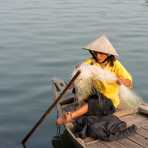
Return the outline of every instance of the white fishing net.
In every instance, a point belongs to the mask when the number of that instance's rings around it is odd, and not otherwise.
[[[133,92],[135,91],[130,89],[124,85],[120,85],[119,88],[119,94],[121,105],[122,108],[127,109],[134,108],[138,108],[139,105],[144,102],[142,98],[137,94],[135,93],[137,92]]]
[[[94,82],[97,81],[105,81],[109,83],[114,82],[112,81],[117,81],[117,78],[115,74],[109,71],[105,70],[100,67],[95,66],[95,65],[82,64],[77,68],[75,69],[72,75],[74,75],[79,69],[81,72],[81,73],[76,80],[75,79],[74,85],[76,92],[76,96],[80,102],[86,99],[87,99],[88,96],[93,93],[95,87]],[[123,85],[120,85],[119,88],[119,93],[120,101],[122,105],[125,109],[131,108],[135,108],[144,101],[143,100],[141,97],[140,97],[133,91],[127,87]]]

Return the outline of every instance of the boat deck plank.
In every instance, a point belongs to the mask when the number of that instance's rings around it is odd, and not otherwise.
[[[126,147],[117,141],[112,141],[114,142],[104,142],[105,144],[106,145],[110,148],[126,148]]]
[[[146,123],[146,124],[142,126],[142,128],[148,130],[148,123]]]
[[[148,146],[148,142],[147,138],[144,137],[140,135],[136,134],[134,135],[129,137],[129,139],[142,147],[146,148]]]
[[[86,144],[86,148],[109,148],[106,144],[99,140],[97,141],[99,142],[89,143],[87,146]]]
[[[141,145],[137,144],[129,139],[127,138],[120,140],[117,141],[126,147],[127,148],[141,148]]]
[[[138,129],[137,132],[138,134],[148,139],[148,130],[143,127],[142,127]]]
[[[148,118],[146,116],[138,114],[132,114],[134,115],[130,115],[123,117],[120,118],[120,119],[126,122],[129,127],[131,125],[134,124],[139,128],[142,126],[143,126],[148,123]]]

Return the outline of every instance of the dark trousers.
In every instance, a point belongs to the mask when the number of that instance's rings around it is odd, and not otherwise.
[[[103,94],[97,92],[95,93],[94,94],[89,96],[88,99],[88,115],[94,115],[100,117],[112,114],[115,112],[115,108],[111,100],[104,96]]]
[[[101,139],[106,141],[110,141],[119,139],[127,137],[132,134],[134,134],[136,130],[136,126],[134,125],[127,127],[126,123],[125,122],[120,120],[119,118],[112,114],[115,112],[115,108],[113,105],[112,101],[104,96],[104,95],[98,93],[94,93],[94,94],[88,97],[88,111],[87,115],[80,118],[76,120],[74,124],[75,126],[75,134],[80,137],[82,138],[91,137],[97,139]]]

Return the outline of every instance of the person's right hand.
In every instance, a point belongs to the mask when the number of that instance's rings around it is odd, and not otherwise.
[[[76,69],[79,68],[81,64],[77,64],[75,67]]]

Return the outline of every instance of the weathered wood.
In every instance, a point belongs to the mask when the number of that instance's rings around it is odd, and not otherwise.
[[[142,125],[142,128],[148,130],[148,121],[147,123]]]
[[[121,140],[118,140],[118,142],[125,146],[127,148],[140,148],[142,147],[138,144],[137,144],[134,142],[126,138],[125,138]]]
[[[127,148],[125,146],[120,143],[116,141],[112,141],[114,142],[104,142],[104,144],[108,146],[110,148]]]
[[[139,124],[137,126],[138,128],[145,127],[148,125],[148,120],[145,120],[143,121]],[[148,127],[147,126],[147,128],[148,128]]]
[[[136,134],[134,135],[129,137],[130,140],[143,147],[146,148],[148,147],[148,142],[147,138],[144,138],[143,136]]]
[[[86,148],[111,148],[109,147],[103,143],[101,142],[103,141],[97,140],[99,141],[89,144],[86,145]]]
[[[135,124],[137,127],[141,127],[142,125],[142,123],[148,122],[147,118],[144,118],[146,117],[138,114],[134,114],[136,115],[129,115],[125,117],[119,119],[121,119],[121,120],[126,122],[129,127],[130,125]]]
[[[137,133],[142,136],[148,139],[148,130],[142,128],[138,128],[140,129],[137,129]]]

